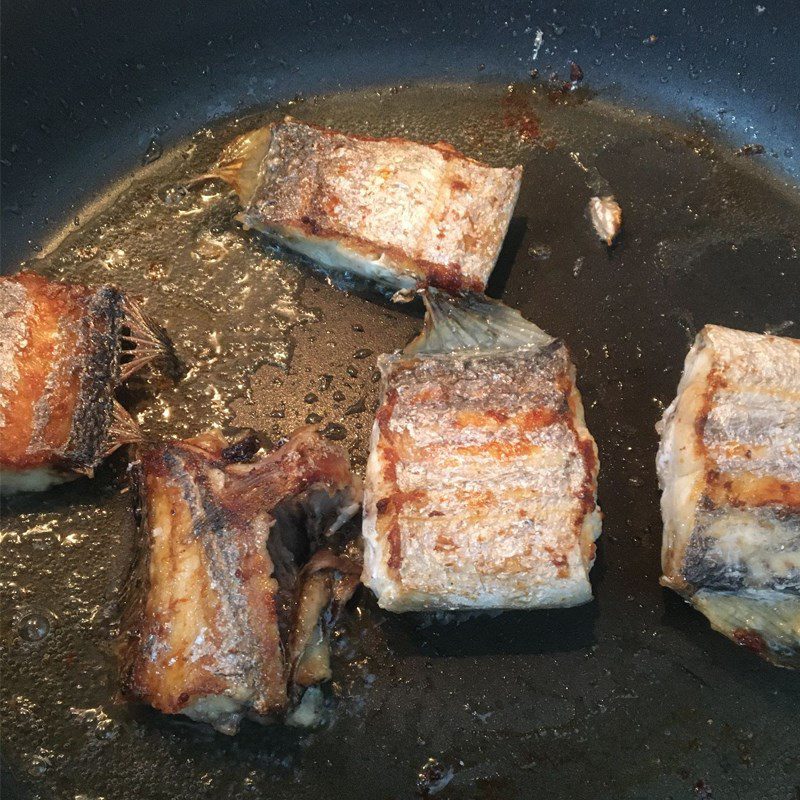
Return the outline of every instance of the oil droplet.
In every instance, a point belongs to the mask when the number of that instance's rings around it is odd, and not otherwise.
[[[344,425],[337,423],[329,423],[321,430],[321,435],[326,438],[333,441],[340,441],[345,439],[347,435],[347,430]]]
[[[543,261],[549,259],[552,254],[552,250],[550,246],[540,243],[535,243],[528,247],[528,255],[537,260]]]
[[[359,372],[357,368],[354,366],[348,366],[346,370],[347,375],[354,378],[358,376]]]
[[[304,402],[310,404],[317,402],[319,398],[315,393],[311,392],[304,395]]]
[[[320,423],[323,418],[320,414],[316,413],[310,413],[306,416],[305,421],[306,423],[311,425]]]
[[[454,776],[454,771],[451,765],[449,768],[433,758],[429,758],[422,767],[419,773],[417,783],[417,791],[423,797],[430,797],[442,791],[452,780]]]
[[[321,376],[319,381],[320,391],[326,391],[330,386],[333,380],[333,375],[325,374]]]
[[[340,402],[344,401],[346,396],[345,395],[341,390],[338,390],[333,393],[333,400],[336,402]]]
[[[189,193],[188,189],[185,186],[179,185],[177,186],[171,186],[162,192],[160,196],[165,205],[175,205],[179,203],[187,197]]]
[[[353,358],[358,360],[362,360],[367,358],[372,355],[374,351],[368,348],[361,348],[354,352]]]
[[[198,259],[210,262],[217,262],[224,258],[227,252],[227,247],[223,242],[208,231],[204,231],[197,237],[197,243],[193,252]]]
[[[366,410],[366,406],[365,397],[361,397],[361,398],[351,405],[345,410],[344,415],[347,416],[355,414],[364,412]]]
[[[36,642],[45,639],[51,630],[51,622],[45,614],[38,612],[29,612],[22,617],[18,624],[18,628],[20,636],[24,641],[31,642]]]
[[[163,153],[163,145],[155,137],[151,139],[142,159],[144,165],[149,165],[159,160]]]

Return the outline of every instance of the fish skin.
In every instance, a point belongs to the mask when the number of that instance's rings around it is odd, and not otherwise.
[[[183,714],[210,724],[225,734],[234,734],[245,714],[261,721],[289,710],[295,686],[319,682],[329,675],[325,653],[312,664],[304,656],[309,643],[309,633],[318,623],[301,615],[329,607],[338,583],[347,583],[353,592],[352,573],[361,569],[345,557],[328,554],[326,539],[359,509],[360,487],[350,472],[346,454],[310,429],[301,429],[280,450],[247,463],[223,458],[230,445],[219,433],[212,432],[190,440],[138,446],[134,471],[143,539],[142,561],[131,577],[118,652],[123,695],[169,714]],[[276,509],[295,502],[303,503],[308,522],[300,546],[316,549],[305,565],[294,563],[277,528],[292,516],[281,516]],[[303,674],[295,676],[302,661]],[[302,603],[314,590],[317,595]]]
[[[596,501],[598,463],[596,446],[585,424],[573,366],[567,348],[555,339],[542,346],[467,350],[450,353],[422,353],[418,344],[409,347],[417,355],[399,354],[380,357],[383,396],[373,429],[365,490],[365,568],[363,582],[377,594],[379,605],[392,611],[564,607],[588,602],[592,595],[588,577],[602,520]],[[424,335],[435,338],[435,324]]]
[[[3,374],[0,378],[0,468],[6,477],[29,470],[49,469],[54,472],[91,474],[104,455],[108,445],[108,431],[114,420],[114,390],[119,374],[119,336],[123,314],[121,293],[113,287],[105,286],[95,289],[75,284],[56,283],[29,272],[0,280],[0,316],[3,320],[3,333],[7,334],[0,359]]]
[[[466,290],[483,291],[496,261],[519,193],[523,167],[495,168],[469,158],[443,142],[428,145],[397,138],[380,139],[349,135],[290,119],[244,135],[227,146],[212,174],[227,180],[239,194],[244,209],[240,217],[245,226],[267,233],[282,243],[332,269],[351,270],[395,289],[432,285],[454,292]]]
[[[687,357],[677,396],[664,415],[657,466],[661,488],[664,529],[662,548],[662,584],[675,590],[699,608],[717,630],[781,666],[797,666],[800,661],[800,413],[800,340],[741,331],[710,325],[701,331]]]
[[[35,274],[26,272],[0,279],[0,487],[3,494],[37,490],[84,475],[91,476],[102,459],[119,446],[141,438],[136,423],[115,400],[114,393],[119,384],[138,369],[166,354],[174,356],[167,334],[144,315],[137,302],[113,286],[90,287],[79,284],[57,282]]]

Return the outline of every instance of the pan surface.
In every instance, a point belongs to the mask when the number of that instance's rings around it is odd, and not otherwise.
[[[316,97],[201,132],[144,168],[101,211],[79,216],[79,227],[32,266],[51,275],[94,282],[110,280],[147,297],[149,311],[167,323],[192,370],[177,387],[150,379],[133,386],[126,399],[150,435],[184,435],[214,424],[251,425],[275,440],[305,421],[317,424],[347,447],[357,469],[363,467],[377,387],[373,371],[376,354],[400,347],[421,326],[417,307],[393,307],[364,287],[333,288],[301,259],[281,253],[234,223],[235,199],[219,184],[186,187],[231,135],[284,114],[357,132],[449,140],[469,154],[500,164],[524,163],[527,178],[491,290],[567,343],[575,355],[590,426],[599,444],[602,464],[600,498],[606,517],[591,605],[572,610],[445,618],[385,614],[364,591],[336,644],[337,664],[323,728],[312,733],[250,724],[233,740],[187,722],[116,704],[111,647],[122,589],[136,541],[121,458],[104,467],[97,479],[10,501],[4,513],[4,737],[17,778],[31,797],[373,797],[411,797],[428,758],[444,776],[441,797],[521,797],[532,784],[552,797],[691,797],[697,786],[723,797],[793,797],[799,773],[798,676],[766,665],[709,630],[703,618],[658,585],[660,530],[654,462],[656,421],[675,391],[685,351],[704,322],[797,334],[798,198],[749,159],[692,131],[618,109],[580,91],[568,94],[532,85],[418,86]],[[604,187],[614,192],[625,210],[625,234],[611,251],[597,240],[584,213],[587,198]]]
[[[362,470],[378,386],[373,361],[379,352],[393,351],[420,329],[420,309],[392,306],[360,284],[331,285],[302,260],[273,248],[234,223],[235,201],[220,184],[187,187],[233,134],[286,114],[350,131],[448,141],[470,154],[498,164],[525,164],[523,194],[489,291],[567,342],[574,354],[588,422],[600,448],[604,533],[592,575],[596,601],[578,610],[443,617],[384,614],[365,591],[357,601],[337,640],[333,681],[322,728],[311,732],[246,724],[237,738],[117,703],[111,646],[136,538],[121,457],[103,466],[96,479],[12,500],[2,510],[3,749],[5,798],[401,798],[439,791],[437,797],[800,798],[799,676],[762,663],[712,631],[701,616],[659,585],[660,521],[654,463],[655,423],[673,395],[693,333],[707,322],[800,337],[800,196],[786,179],[773,176],[763,162],[792,171],[791,92],[777,82],[756,125],[766,153],[738,151],[747,136],[733,130],[758,104],[736,105],[735,49],[718,53],[732,72],[718,75],[706,100],[696,82],[662,97],[664,107],[716,108],[689,125],[630,110],[636,92],[566,92],[541,81],[498,83],[493,73],[520,77],[538,63],[564,72],[572,46],[598,37],[600,64],[580,59],[592,87],[592,69],[612,83],[624,73],[610,52],[638,54],[624,66],[633,75],[648,58],[666,60],[706,75],[710,56],[698,43],[719,41],[697,29],[713,19],[738,19],[733,5],[658,18],[611,5],[605,14],[526,16],[504,3],[489,11],[467,4],[464,22],[442,9],[440,27],[421,34],[427,11],[399,22],[375,9],[373,75],[324,74],[321,41],[352,33],[363,21],[352,7],[327,3],[328,10],[306,9],[306,53],[250,67],[250,74],[275,78],[269,87],[239,77],[219,52],[242,52],[242,39],[224,44],[235,21],[242,31],[255,6],[241,5],[237,20],[218,20],[207,76],[197,79],[206,101],[181,105],[187,93],[177,86],[181,118],[164,114],[168,87],[136,104],[139,75],[155,67],[127,44],[124,10],[112,2],[92,22],[87,4],[69,13],[63,34],[117,20],[118,62],[109,62],[110,42],[97,41],[97,74],[111,73],[126,102],[90,99],[92,87],[71,86],[76,105],[64,114],[54,102],[47,140],[29,106],[21,105],[3,152],[11,164],[3,214],[9,232],[4,268],[31,254],[26,239],[43,250],[28,266],[48,274],[91,282],[113,281],[148,298],[148,311],[165,321],[192,370],[177,387],[145,376],[123,398],[152,436],[182,436],[212,424],[253,426],[274,442],[306,420],[347,447],[356,468]],[[307,87],[451,74],[463,82],[402,85],[298,99],[276,108],[256,101]],[[584,207],[592,193],[612,191],[623,206],[625,228],[617,246],[608,251],[593,234]],[[767,57],[779,58],[785,32],[774,10],[744,6],[756,26],[771,22],[772,51],[755,35],[745,58],[764,57],[739,80],[766,86]],[[177,20],[165,19],[161,36],[173,35],[180,57],[162,45],[166,74],[179,81],[203,64],[205,53],[183,51]],[[76,200],[134,163],[148,162],[93,204]],[[254,90],[249,106],[262,105],[259,113],[200,126],[236,108],[230,98]],[[33,77],[32,105],[40,108],[53,80]],[[80,58],[72,47],[50,50],[54,68]],[[540,60],[531,63],[531,48],[538,25],[547,30]],[[396,55],[396,36],[414,41],[417,59]],[[183,14],[190,35],[203,31],[197,10]],[[670,60],[648,34],[669,36]],[[138,133],[127,141],[121,107]],[[287,23],[288,10],[275,6],[275,20]],[[654,109],[658,92],[641,90]]]

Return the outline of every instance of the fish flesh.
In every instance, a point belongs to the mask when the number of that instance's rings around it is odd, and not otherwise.
[[[366,478],[363,534],[365,550],[363,582],[376,593],[380,606],[393,611],[564,607],[586,603],[592,596],[589,573],[595,557],[595,542],[601,531],[601,515],[596,502],[598,459],[596,446],[585,424],[581,398],[575,383],[575,370],[566,346],[502,304],[474,294],[453,298],[432,290],[426,295],[427,313],[424,333],[402,352],[378,358],[382,377],[382,400],[374,423]]]
[[[422,144],[398,138],[379,139],[345,134],[287,118],[239,137],[229,144],[208,176],[226,180],[238,194],[243,210],[239,218],[244,225],[269,235],[279,242],[333,270],[350,271],[397,290],[432,285],[451,292],[484,289],[499,254],[520,188],[523,167],[495,168],[465,156],[446,143]]]
[[[361,568],[360,554],[351,541],[339,541],[334,534],[360,509],[361,484],[351,473],[345,452],[306,427],[275,452],[259,455],[254,447],[230,444],[219,432],[210,432],[189,440],[138,446],[133,466],[143,542],[141,561],[132,573],[118,651],[124,697],[149,704],[165,714],[180,714],[208,723],[225,734],[235,734],[244,715],[262,722],[282,716],[299,701],[303,688],[330,679],[327,633],[338,612],[358,586]]]
[[[101,460],[121,445],[139,440],[138,426],[113,396],[117,386],[147,364],[156,361],[174,366],[177,360],[166,332],[144,313],[139,303],[113,286],[90,287],[53,281],[32,273],[22,273],[0,279],[0,490],[4,495],[19,491],[35,491],[83,475],[91,476]]]
[[[662,550],[662,584],[678,592],[704,614],[715,629],[778,665],[800,667],[800,340],[752,333],[709,324],[700,332],[688,354],[677,394],[660,424],[661,440],[657,461],[664,528]]]

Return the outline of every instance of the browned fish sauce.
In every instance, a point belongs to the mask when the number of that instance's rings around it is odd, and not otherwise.
[[[117,628],[121,585],[133,556],[134,527],[120,457],[99,468],[96,478],[8,503],[2,517],[3,753],[23,783],[44,798],[299,798],[323,782],[330,797],[413,796],[421,768],[431,757],[454,773],[439,797],[513,797],[535,786],[543,796],[561,793],[567,770],[573,798],[690,796],[700,776],[722,797],[755,796],[797,766],[799,685],[711,632],[699,614],[664,596],[657,583],[661,529],[653,458],[657,444],[654,424],[673,396],[688,343],[704,322],[798,336],[799,198],[762,169],[769,156],[735,157],[705,123],[686,130],[602,102],[582,88],[568,93],[531,83],[508,90],[499,85],[398,88],[309,99],[204,130],[145,167],[99,209],[78,213],[81,223],[30,268],[94,285],[110,282],[147,298],[147,311],[170,330],[190,372],[176,386],[141,372],[125,400],[147,435],[185,438],[229,419],[280,439],[314,413],[362,471],[379,383],[372,382],[376,356],[402,347],[421,327],[418,307],[391,307],[327,286],[300,257],[281,254],[236,224],[237,200],[220,184],[188,185],[234,136],[286,115],[357,134],[447,141],[468,155],[502,167],[522,163],[527,176],[490,290],[569,346],[575,360],[589,426],[601,450],[600,500],[606,519],[593,581],[596,603],[559,612],[511,613],[446,625],[426,617],[386,615],[363,593],[349,633],[333,641],[333,674],[322,713],[331,727],[312,733],[246,723],[233,739],[198,726],[117,704],[111,643]],[[624,210],[625,227],[611,250],[597,238],[585,213],[590,197],[613,194]],[[619,762],[619,741],[628,742],[643,756]]]

